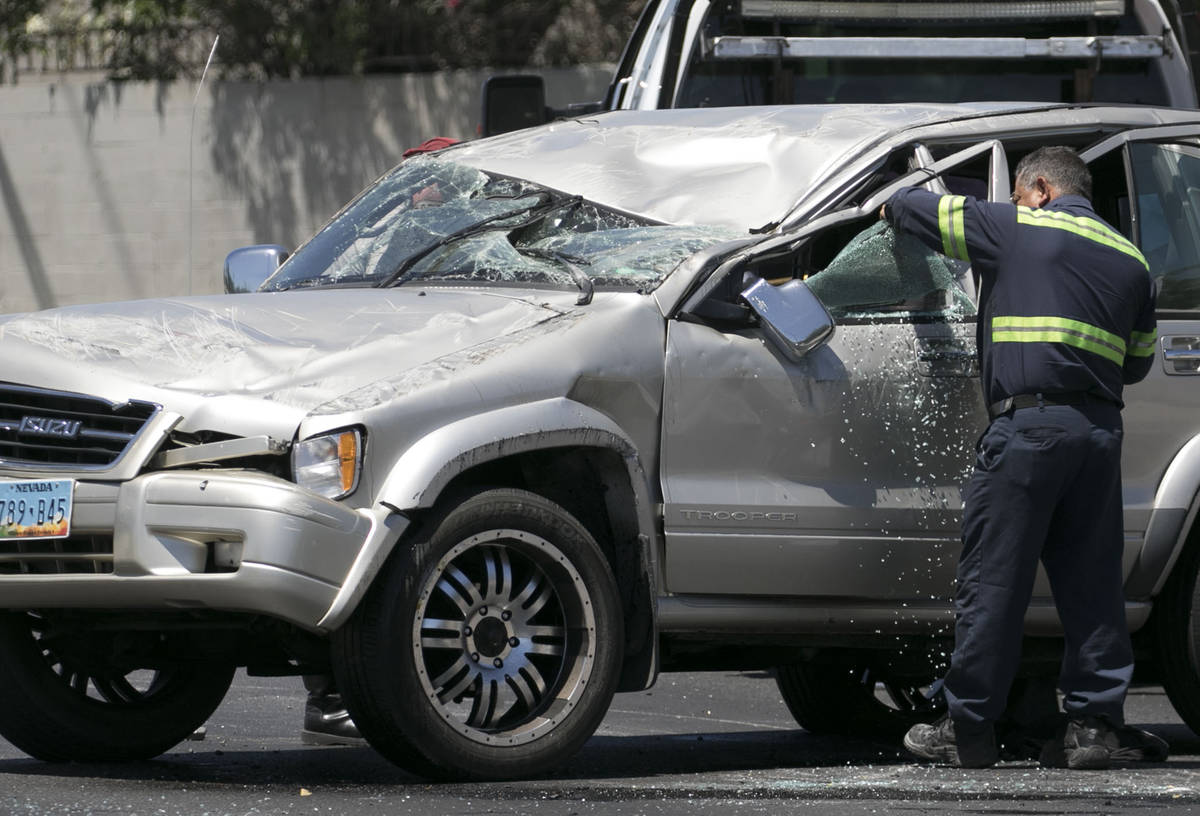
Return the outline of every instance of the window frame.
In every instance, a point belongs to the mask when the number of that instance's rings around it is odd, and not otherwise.
[[[1125,174],[1125,183],[1129,198],[1131,240],[1141,251],[1142,245],[1141,213],[1139,209],[1137,186],[1133,174],[1133,164],[1131,150],[1133,144],[1151,143],[1158,144],[1177,142],[1187,139],[1200,140],[1200,122],[1187,123],[1128,129],[1112,135],[1091,146],[1080,153],[1081,159],[1090,166],[1096,160],[1116,150],[1120,150]],[[1156,314],[1161,320],[1174,318],[1194,320],[1200,317],[1200,303],[1193,309],[1157,309]]]
[[[826,213],[755,245],[744,252],[737,252],[723,263],[694,291],[685,299],[676,313],[694,314],[706,299],[718,292],[722,284],[731,275],[743,272],[760,260],[784,254],[793,254],[820,232],[877,214],[882,205],[897,191],[903,188],[916,186],[945,188],[940,176],[984,155],[990,155],[988,179],[989,201],[1007,200],[1011,191],[1007,154],[1000,139],[985,139],[936,161],[921,141],[910,144],[917,167],[911,172],[882,186],[869,195],[861,205]],[[853,318],[842,321],[848,325],[857,322],[893,323],[944,322],[947,318],[934,315],[890,318],[882,314],[879,318]],[[975,316],[963,317],[964,322],[974,322]]]

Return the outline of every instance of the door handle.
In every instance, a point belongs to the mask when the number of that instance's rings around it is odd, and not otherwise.
[[[920,353],[918,358],[921,362],[942,361],[952,361],[973,360],[976,356],[974,351],[961,349],[955,350],[924,351]],[[1197,354],[1200,360],[1200,350]]]
[[[1160,341],[1163,355],[1163,369],[1169,375],[1178,375],[1191,376],[1200,375],[1200,336],[1189,336],[1170,335],[1162,337]]]
[[[979,375],[977,356],[974,349],[963,345],[962,341],[947,337],[926,337],[918,339],[915,354],[918,373],[926,377],[975,377]]]

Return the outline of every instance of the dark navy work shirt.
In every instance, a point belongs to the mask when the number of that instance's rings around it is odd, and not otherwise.
[[[985,398],[990,404],[1020,394],[1088,393],[1121,405],[1123,385],[1142,380],[1152,366],[1156,336],[1154,283],[1143,255],[1132,243],[1098,217],[1085,197],[1061,196],[1039,209],[982,201],[966,196],[938,195],[919,188],[905,188],[889,199],[884,214],[895,227],[911,232],[935,250],[970,263],[984,283],[979,312],[979,351]]]

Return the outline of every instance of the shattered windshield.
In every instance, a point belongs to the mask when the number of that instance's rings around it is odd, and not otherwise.
[[[356,199],[284,264],[261,288],[263,292],[318,286],[388,286],[420,281],[545,285],[571,288],[589,285],[647,290],[657,285],[682,259],[714,243],[736,237],[731,230],[709,227],[660,225],[521,180],[496,175],[427,155],[407,160]]]

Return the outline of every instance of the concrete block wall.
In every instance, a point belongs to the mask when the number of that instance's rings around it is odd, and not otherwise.
[[[80,303],[220,292],[223,260],[228,250],[260,242],[296,247],[362,188],[398,162],[403,150],[433,136],[472,138],[478,123],[483,72],[441,73],[263,82],[207,82],[198,92],[195,82],[117,83],[74,76],[33,79],[25,74],[20,85],[0,86],[0,314]],[[546,71],[548,103],[553,106],[601,98],[612,71],[608,65]]]

